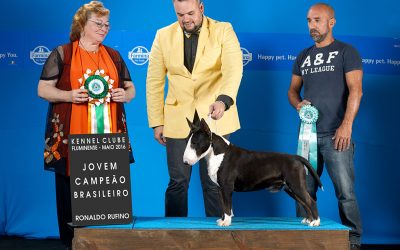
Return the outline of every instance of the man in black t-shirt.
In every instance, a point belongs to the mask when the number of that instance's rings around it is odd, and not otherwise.
[[[351,228],[350,235],[351,249],[360,249],[362,228],[360,215],[354,188],[354,164],[353,159],[354,145],[351,139],[353,122],[359,109],[362,93],[362,63],[358,52],[351,46],[333,38],[332,30],[335,24],[334,11],[332,7],[323,3],[312,6],[309,10],[307,17],[310,34],[315,43],[312,47],[305,49],[298,55],[293,67],[291,83],[288,93],[289,103],[299,111],[304,104],[311,104],[317,108],[319,113],[317,124],[318,162],[317,174],[322,175],[324,163],[334,186],[339,205],[339,213],[343,224]],[[317,186],[312,177],[307,176],[308,190],[313,198],[316,199]],[[298,203],[296,211],[297,216],[307,217],[304,210]],[[304,88],[304,97],[299,96],[303,86]]]

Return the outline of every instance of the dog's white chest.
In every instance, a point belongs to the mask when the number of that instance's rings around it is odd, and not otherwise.
[[[224,154],[214,155],[214,152],[211,152],[211,154],[207,160],[208,162],[208,174],[211,180],[218,185],[217,178],[217,173],[222,162],[224,157]]]

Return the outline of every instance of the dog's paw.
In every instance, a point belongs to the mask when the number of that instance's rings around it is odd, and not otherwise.
[[[226,221],[219,219],[217,222],[218,226],[223,227],[227,227],[231,225],[231,222]]]
[[[310,224],[311,221],[307,218],[303,218],[301,222],[303,224]]]
[[[314,220],[309,223],[309,226],[314,227],[320,226],[320,219],[319,216],[317,220]]]
[[[218,219],[217,221],[217,225],[223,227],[230,226],[232,221],[231,217],[233,216],[229,216],[226,214],[225,213],[223,221],[222,219]]]

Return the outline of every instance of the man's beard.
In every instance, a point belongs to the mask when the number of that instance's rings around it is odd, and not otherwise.
[[[328,33],[328,32],[324,34],[322,34],[316,30],[315,29],[311,29],[310,31],[310,35],[312,38],[316,43],[320,43],[320,42],[324,41]]]
[[[183,30],[187,33],[191,34],[195,34],[198,33],[198,32],[200,29],[202,25],[203,19],[203,17],[198,25],[195,24],[193,28],[194,29],[189,30],[185,28],[185,25],[183,25]]]
[[[196,34],[200,28],[201,27],[201,23],[200,25],[196,25],[193,27],[194,28],[189,30],[185,28],[185,26],[183,26],[184,28],[184,31],[187,33],[192,34]]]

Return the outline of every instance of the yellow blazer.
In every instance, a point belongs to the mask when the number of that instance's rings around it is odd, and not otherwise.
[[[234,103],[224,114],[221,119],[210,124],[212,131],[222,135],[232,133],[240,128],[240,124],[236,104],[236,99],[243,71],[242,55],[239,42],[230,23],[216,21],[204,16],[201,31],[199,37],[195,61],[192,73],[187,70],[184,64],[184,43],[183,32],[178,22],[172,24],[157,31],[151,50],[147,75],[146,90],[147,107],[149,126],[153,127],[164,125],[163,136],[171,138],[186,138],[189,133],[189,127],[186,121],[186,117],[192,120],[196,108],[200,118],[207,118],[209,107],[219,95],[226,95],[232,98]],[[168,92],[164,101],[166,75],[168,79]]]

